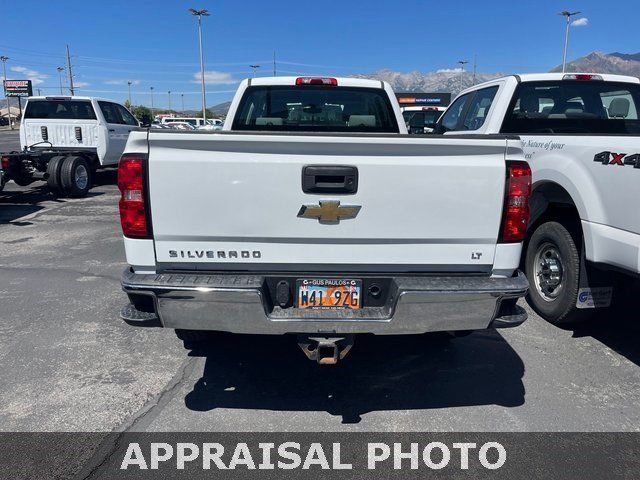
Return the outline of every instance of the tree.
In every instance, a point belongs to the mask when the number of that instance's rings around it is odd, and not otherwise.
[[[143,124],[148,124],[152,123],[153,119],[152,117],[152,113],[150,109],[141,105],[133,107],[132,112],[135,117]]]
[[[130,111],[132,110],[132,106],[130,102],[128,101],[130,100],[125,100],[124,104],[125,108],[126,108]]]

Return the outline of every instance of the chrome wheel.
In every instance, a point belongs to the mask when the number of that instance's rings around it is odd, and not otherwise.
[[[564,272],[561,258],[559,250],[554,244],[548,243],[543,243],[537,250],[534,261],[534,280],[535,286],[541,297],[546,301],[550,302],[555,300],[560,294],[563,288],[563,278]]]
[[[74,178],[75,184],[78,189],[83,190],[87,187],[89,175],[87,170],[84,165],[78,165],[75,171]]]

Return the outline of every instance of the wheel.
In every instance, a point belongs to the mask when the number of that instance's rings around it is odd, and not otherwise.
[[[63,161],[60,173],[61,184],[64,192],[71,197],[85,197],[91,186],[91,168],[89,163],[85,158],[76,156],[68,156]]]
[[[49,161],[47,168],[47,175],[48,173],[47,182],[48,186],[54,194],[58,194],[62,192],[62,188],[60,176],[61,170],[62,165],[65,158],[64,156],[53,156]]]
[[[557,222],[551,221],[539,225],[531,236],[526,253],[525,262],[525,272],[530,284],[529,292],[526,298],[530,306],[542,317],[551,323],[558,325],[566,325],[584,320],[587,316],[576,308],[576,304],[579,287],[580,269],[580,255],[574,238],[565,226]]]
[[[27,186],[34,182],[34,179],[29,177],[15,177],[17,178],[13,178],[14,183],[15,183],[20,186]]]
[[[184,348],[189,349],[193,349],[203,344],[208,340],[212,339],[212,332],[199,330],[190,330],[176,329],[175,332],[177,338],[183,341]]]

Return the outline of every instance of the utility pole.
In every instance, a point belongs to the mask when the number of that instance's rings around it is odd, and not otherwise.
[[[460,66],[460,73],[458,77],[459,77],[460,85],[460,90],[464,89],[463,82],[463,78],[465,70],[464,64],[470,63],[466,60],[460,60],[457,62]]]
[[[477,54],[474,54],[473,73],[472,81],[472,85],[475,85],[476,83],[477,64]]]
[[[277,76],[276,73],[276,53],[274,49],[273,56],[273,75],[274,77]]]
[[[571,21],[571,17],[579,14],[582,12],[576,11],[577,12],[563,11],[557,14],[566,17],[566,23],[565,38],[563,54],[562,73],[565,73],[566,69],[566,61],[568,45],[569,37],[569,33]]]
[[[151,111],[152,121],[154,118],[154,110],[153,93],[154,87],[152,86],[150,87],[151,95]]]
[[[75,92],[74,91],[73,78],[71,62],[71,58],[68,44],[66,47],[67,53],[67,60],[69,79],[69,87],[71,95],[73,96]]]
[[[205,9],[197,10],[190,8],[189,11],[193,15],[198,17],[198,28],[199,46],[200,54],[201,76],[202,104],[202,116],[203,120],[206,120],[206,104],[205,81],[204,58],[203,54],[202,33],[202,16],[210,16],[209,12]]]
[[[38,96],[42,95],[41,94],[41,89],[39,88],[36,89],[38,93]]]
[[[131,108],[132,104],[131,89],[132,82],[130,81],[127,82],[128,86],[128,95],[129,105]]]
[[[58,71],[59,75],[59,79],[60,95],[63,95],[63,88],[62,77],[62,73],[65,69],[64,67],[60,66],[59,66],[55,69]]]
[[[250,65],[250,69],[251,67],[253,70],[253,76],[255,79],[257,69],[260,68],[260,65]]]
[[[169,89],[168,94],[168,99],[169,107],[168,109],[171,114],[171,92]]]
[[[184,93],[182,93],[181,96],[182,110],[182,114],[185,115],[184,97]]]
[[[13,130],[13,124],[11,119],[11,115],[9,98],[6,94],[6,83],[7,79],[6,72],[6,62],[10,58],[6,56],[0,56],[0,61],[2,61],[3,65],[3,74],[4,82],[3,84],[6,101],[8,118],[10,129]]]

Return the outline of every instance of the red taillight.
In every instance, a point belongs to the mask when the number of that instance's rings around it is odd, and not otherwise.
[[[121,193],[121,198],[119,204],[121,223],[123,233],[126,237],[139,238],[150,238],[150,232],[145,199],[145,191],[144,172],[146,156],[138,154],[124,154],[120,160],[118,170],[118,186]]]
[[[318,85],[337,86],[338,82],[336,78],[318,77],[297,77],[296,80],[296,85]]]
[[[0,160],[0,165],[2,169],[8,169],[10,161],[9,162],[9,157],[2,157]]]
[[[507,174],[505,194],[505,201],[501,233],[500,242],[505,243],[516,243],[524,240],[528,225],[529,219],[529,199],[531,192],[531,181],[532,177],[530,167],[526,162],[512,161],[507,161]]]

